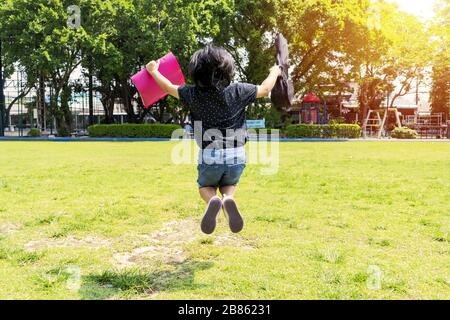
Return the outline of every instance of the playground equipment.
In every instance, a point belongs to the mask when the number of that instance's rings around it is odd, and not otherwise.
[[[321,114],[321,105],[322,107],[321,101],[319,97],[313,93],[308,93],[303,99],[300,112],[301,114],[301,122],[308,124],[327,124],[327,105],[324,99],[323,106],[323,111]]]
[[[447,139],[450,139],[450,120],[447,120]]]
[[[420,137],[426,139],[439,137],[437,138],[445,137],[447,130],[447,126],[446,122],[444,118],[444,114],[440,113],[434,114],[423,114],[417,113],[412,116],[408,116],[406,119],[406,125],[416,131]]]
[[[375,136],[379,139],[386,135],[386,131],[385,127],[388,117],[389,113],[394,113],[397,127],[402,128],[401,118],[401,114],[397,108],[384,108],[386,109],[369,110],[366,118],[364,121],[362,130],[363,132],[363,137],[366,138],[369,136]]]
[[[132,76],[131,80],[139,92],[145,108],[155,103],[167,95],[158,85],[154,79],[145,68],[133,76]],[[178,62],[175,56],[171,52],[160,59],[159,72],[173,83],[180,86],[185,84],[185,80]]]

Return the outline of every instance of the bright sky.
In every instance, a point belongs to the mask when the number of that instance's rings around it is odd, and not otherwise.
[[[389,1],[398,3],[401,10],[411,13],[423,18],[428,19],[432,18],[434,15],[433,7],[435,3],[435,0],[391,0]]]

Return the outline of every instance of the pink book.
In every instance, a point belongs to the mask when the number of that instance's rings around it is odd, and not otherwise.
[[[154,79],[145,68],[130,78],[131,80],[139,92],[142,100],[145,107],[148,107],[168,95],[159,86]],[[185,84],[185,80],[179,64],[175,56],[170,52],[160,59],[160,64],[159,69],[160,73],[170,80],[173,84],[181,86]]]

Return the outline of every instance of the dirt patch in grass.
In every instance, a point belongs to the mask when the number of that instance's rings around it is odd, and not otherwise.
[[[142,237],[148,241],[157,242],[167,242],[173,244],[183,244],[187,242],[191,242],[195,240],[199,233],[200,227],[198,221],[190,220],[183,220],[181,221],[173,221],[165,224],[162,230],[149,235],[143,235]]]
[[[186,256],[181,248],[173,248],[156,245],[154,246],[142,247],[134,249],[132,252],[120,253],[114,254],[114,258],[116,262],[116,267],[120,268],[124,268],[134,266],[134,265],[143,263],[146,261],[162,261],[166,263],[174,262],[178,263],[182,263],[186,260]]]
[[[165,224],[162,230],[156,232],[148,235],[141,235],[141,238],[146,242],[145,246],[135,248],[130,252],[118,253],[114,254],[115,267],[120,268],[124,268],[131,267],[149,262],[153,262],[157,261],[165,263],[183,263],[189,258],[183,248],[184,246],[197,240],[201,237],[199,222],[194,220],[183,220],[181,221],[173,221]],[[255,249],[255,245],[249,240],[230,234],[231,235],[223,235],[213,236],[209,238],[200,239],[201,243],[227,247],[231,247],[246,250],[251,250]]]
[[[164,225],[163,229],[149,235],[141,235],[142,239],[147,243],[146,246],[136,248],[130,252],[120,253],[114,254],[115,266],[119,268],[124,268],[133,266],[137,264],[141,264],[147,261],[161,261],[165,263],[181,263],[186,261],[187,257],[183,249],[183,246],[194,241],[197,238],[199,226],[197,221],[189,220],[185,220],[181,221],[173,221]]]
[[[18,231],[22,228],[22,226],[21,224],[7,223],[3,223],[5,224],[0,224],[0,235],[9,235]]]
[[[101,238],[94,236],[90,236],[79,239],[70,236],[65,238],[55,239],[47,239],[31,241],[25,244],[25,250],[30,251],[35,251],[48,248],[67,247],[78,247],[99,248],[106,247],[110,245],[110,240]]]

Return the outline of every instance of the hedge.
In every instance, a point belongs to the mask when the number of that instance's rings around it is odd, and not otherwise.
[[[416,139],[418,134],[417,133],[416,131],[408,128],[400,128],[396,127],[391,133],[391,137],[393,138],[400,139]]]
[[[40,129],[34,128],[33,128],[28,132],[28,136],[31,137],[41,137],[41,133]]]
[[[299,125],[290,125],[286,128],[285,133],[287,138],[321,138],[325,139],[332,138],[361,138],[361,127],[356,124],[339,124],[319,125],[315,125],[301,124]]]
[[[110,125],[95,125],[88,127],[89,136],[99,138],[99,137],[118,138],[171,138],[174,130],[181,129],[180,125],[166,124],[114,124]]]

